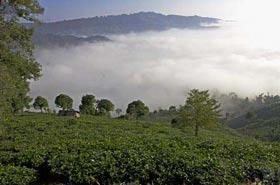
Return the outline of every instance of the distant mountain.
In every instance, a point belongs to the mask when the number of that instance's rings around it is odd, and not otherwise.
[[[69,35],[84,36],[101,35],[120,34],[124,34],[132,32],[159,31],[167,30],[172,28],[183,29],[187,28],[192,29],[197,29],[216,28],[216,26],[209,26],[217,23],[221,20],[214,18],[195,16],[189,16],[167,15],[151,12],[141,12],[139,13],[131,14],[127,15],[127,14],[112,16],[104,16],[98,17],[69,20],[62,21],[49,23],[45,23],[36,28],[37,33],[43,33],[59,35]]]
[[[221,20],[214,18],[194,16],[165,15],[152,12],[142,12],[138,13],[128,15],[127,14],[112,16],[107,16],[88,18],[70,20],[48,23],[44,23],[38,26],[31,24],[25,24],[30,27],[35,27],[36,32],[33,38],[34,44],[38,47],[52,47],[56,46],[63,47],[67,47],[84,43],[95,43],[112,41],[107,37],[112,34],[124,34],[134,32],[136,33],[148,31],[164,31],[172,28],[183,29],[187,28],[190,29],[203,29],[216,28],[216,26],[210,26],[218,23]],[[105,35],[107,36],[100,36]]]
[[[68,35],[57,35],[53,34],[36,32],[33,37],[33,42],[36,46],[37,47],[51,48],[54,47],[68,47],[78,45],[85,43],[94,43],[107,42],[111,41],[110,39],[104,36],[97,35],[93,36],[89,36],[84,38],[83,37],[79,37]]]

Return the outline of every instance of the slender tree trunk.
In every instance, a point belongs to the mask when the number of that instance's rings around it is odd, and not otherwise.
[[[195,136],[198,136],[198,124],[195,124]]]

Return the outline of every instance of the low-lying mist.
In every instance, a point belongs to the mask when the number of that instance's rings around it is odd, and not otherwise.
[[[40,49],[36,51],[37,61],[43,65],[43,77],[38,81],[32,83],[31,92],[32,97],[40,95],[48,98],[54,108],[53,102],[56,96],[61,93],[69,94],[75,101],[75,108],[79,106],[82,95],[93,94],[98,98],[107,98],[113,101],[117,107],[125,108],[128,103],[133,100],[141,99],[152,109],[165,108],[171,105],[184,104],[187,90],[192,88],[207,89],[224,93],[235,92],[243,96],[253,96],[261,92],[279,93],[280,89],[279,83],[280,79],[280,50],[273,48],[267,48],[257,47],[248,35],[233,26],[224,26],[219,29],[201,30],[171,30],[163,32],[153,32],[113,36],[109,36],[114,42],[95,44],[85,44],[69,48]]]

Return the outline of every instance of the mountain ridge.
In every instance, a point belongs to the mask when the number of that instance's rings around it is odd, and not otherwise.
[[[158,13],[152,12],[138,12],[140,13],[127,14],[115,15],[103,16],[99,16],[87,18],[83,18],[60,21],[45,23],[35,27],[37,32],[61,35],[69,35],[84,36],[101,35],[124,34],[133,32],[158,31],[164,31],[172,28],[183,29],[189,28],[190,29],[202,29],[217,28],[217,26],[203,26],[203,24],[218,24],[221,19],[206,17],[201,17],[196,15],[192,16],[170,15],[166,15]],[[34,27],[34,25],[30,24],[28,25]]]
[[[156,12],[150,11],[144,12],[146,11],[142,11],[134,13],[127,14],[127,13],[111,15],[107,15],[97,16],[87,17],[75,18],[60,20],[51,21],[47,22],[43,22],[43,24],[60,23],[60,22],[69,21],[82,20],[96,18],[104,18],[120,16],[124,16],[139,15],[156,15],[160,15],[172,17],[172,16],[183,17],[196,17],[207,18],[221,20],[221,19],[213,17],[204,16],[194,15],[188,15],[190,16],[185,15],[169,14],[158,13]]]
[[[69,47],[78,45],[86,43],[95,44],[105,42],[111,42],[112,40],[107,37],[99,35],[90,36],[84,37],[86,38],[69,35],[58,35],[47,33],[35,33],[32,38],[33,44],[40,48],[42,47],[44,48],[63,47]]]

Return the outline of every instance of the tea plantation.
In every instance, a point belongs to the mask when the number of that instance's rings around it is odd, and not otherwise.
[[[231,130],[223,127],[207,130],[201,129],[198,137],[193,136],[193,128],[187,128],[183,131],[172,127],[168,124],[142,121],[129,121],[99,117],[83,117],[79,119],[60,117],[53,115],[29,113],[20,115],[0,123],[0,185],[50,184],[154,184],[249,184],[260,180],[264,184],[280,184],[280,143],[262,142],[242,137]]]

